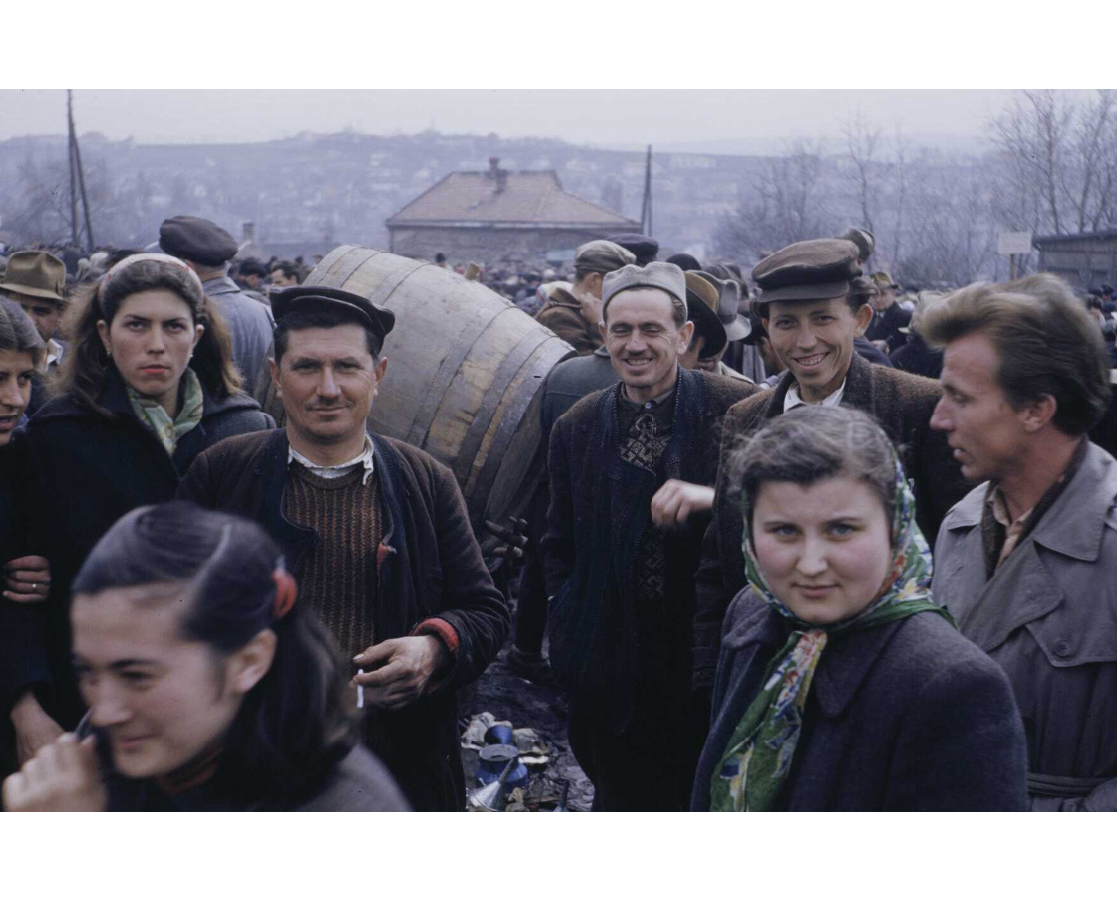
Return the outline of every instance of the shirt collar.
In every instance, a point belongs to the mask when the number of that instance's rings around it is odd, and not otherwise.
[[[787,412],[799,405],[810,405],[800,397],[797,383],[790,387],[785,396],[783,407],[783,412]],[[845,390],[846,384],[845,378],[838,389],[821,401],[820,406],[833,407],[839,405]]]
[[[48,367],[61,360],[63,353],[63,346],[58,342],[52,338],[47,341],[46,348],[46,366]]]
[[[374,448],[370,437],[366,432],[364,448],[361,454],[343,463],[329,466],[322,466],[314,463],[298,452],[294,447],[289,444],[288,465],[293,462],[297,462],[315,474],[325,478],[336,478],[347,474],[359,465],[363,466],[365,473],[362,479],[362,484],[366,485],[374,470]]]

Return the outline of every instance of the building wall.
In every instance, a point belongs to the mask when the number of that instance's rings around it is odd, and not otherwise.
[[[445,253],[452,265],[473,261],[482,264],[498,263],[506,258],[510,261],[540,261],[549,253],[557,251],[572,251],[582,243],[608,237],[615,232],[583,230],[520,230],[485,228],[421,228],[395,227],[390,229],[392,252],[402,255],[432,260],[437,252]]]
[[[1051,272],[1064,278],[1076,289],[1085,291],[1104,282],[1117,284],[1117,239],[1110,237],[1104,238],[1100,237],[1095,240],[1049,241],[1039,244],[1039,271]]]

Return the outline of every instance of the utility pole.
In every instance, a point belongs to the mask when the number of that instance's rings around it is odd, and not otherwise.
[[[646,166],[645,185],[641,219],[641,230],[644,235],[651,235],[653,226],[652,217],[652,145],[648,144]]]
[[[84,178],[84,174],[79,145],[74,124],[72,104],[72,90],[68,90],[68,114],[69,136],[71,168],[71,200],[74,244],[78,244],[77,205],[75,187],[75,172],[80,193],[84,215],[87,250],[92,253],[94,246],[94,239],[91,224],[91,219]]]

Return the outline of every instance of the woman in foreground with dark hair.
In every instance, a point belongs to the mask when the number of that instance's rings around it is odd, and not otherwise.
[[[74,582],[72,612],[75,668],[89,713],[77,731],[45,747],[2,787],[7,810],[295,810],[350,811],[403,810],[408,806],[387,771],[357,739],[354,721],[346,711],[349,696],[344,669],[326,632],[310,611],[297,603],[294,579],[284,570],[278,546],[253,522],[179,502],[137,509],[120,520],[97,544]]]
[[[37,502],[30,508],[30,551],[48,559],[52,575],[49,587],[36,578],[44,621],[39,632],[20,636],[29,656],[50,673],[48,681],[21,684],[13,718],[23,759],[43,742],[24,737],[73,728],[84,712],[70,668],[69,603],[70,583],[93,546],[122,515],[137,507],[172,500],[180,480],[197,454],[224,438],[275,426],[254,400],[240,391],[240,378],[232,364],[229,337],[223,321],[210,308],[197,275],[178,259],[163,254],[136,254],[117,263],[73,305],[68,333],[73,337],[56,386],[60,394],[43,406],[27,425],[28,455]]]
[[[931,553],[915,522],[915,501],[890,439],[868,415],[847,408],[812,406],[775,418],[736,453],[744,516],[742,544],[749,584],[733,600],[725,617],[713,698],[713,722],[699,762],[692,799],[692,810],[739,811],[792,810],[1024,810],[1026,806],[1025,738],[1011,690],[1003,670],[956,630],[947,613],[931,601]]]

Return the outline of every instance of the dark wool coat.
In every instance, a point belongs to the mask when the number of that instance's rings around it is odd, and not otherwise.
[[[990,579],[986,578],[981,522],[987,484],[975,489],[947,515],[935,546],[934,595],[955,617],[962,632],[1002,667],[1012,685],[1028,738],[1029,792],[1033,810],[1117,811],[1117,584],[1113,567],[1117,561],[1117,461],[1102,449],[1090,443],[1082,463],[1060,495]]]
[[[562,288],[554,288],[551,293],[551,298],[536,316],[537,321],[553,331],[556,335],[571,344],[581,356],[589,355],[604,344],[597,323],[588,321],[583,314],[581,301]]]
[[[617,383],[621,379],[614,368],[606,348],[601,346],[591,354],[568,359],[560,363],[548,373],[541,389],[540,414],[543,440],[548,447],[554,423],[580,399],[596,391],[602,390]]]
[[[891,354],[890,359],[895,368],[925,377],[937,379],[941,376],[944,360],[944,354],[942,350],[932,349],[919,334],[913,333],[908,336],[908,342],[897,349]]]
[[[588,705],[607,714],[613,727],[622,731],[638,695],[650,682],[662,680],[673,686],[672,696],[661,698],[665,716],[686,706],[690,691],[686,671],[694,597],[694,573],[699,557],[705,516],[695,516],[685,529],[667,534],[666,555],[668,565],[666,594],[671,600],[672,620],[663,624],[666,634],[676,635],[679,675],[642,672],[635,622],[641,614],[633,590],[636,555],[645,531],[651,526],[650,504],[653,494],[669,477],[707,486],[713,483],[721,418],[733,404],[760,389],[747,383],[678,369],[673,430],[656,474],[622,460],[618,451],[617,408],[620,385],[589,395],[576,404],[556,422],[550,443],[549,466],[552,490],[543,553],[548,593],[552,598],[548,613],[549,653],[552,669],[565,686]]]
[[[509,612],[487,569],[470,523],[463,497],[451,471],[423,451],[398,440],[370,434],[374,448],[374,467],[389,524],[370,575],[376,578],[374,619],[379,640],[408,636],[419,622],[434,617],[449,623],[459,640],[454,665],[439,681],[436,690],[400,711],[367,710],[365,726],[371,749],[384,761],[416,809],[455,811],[465,808],[465,784],[457,724],[456,690],[478,678],[498,652],[510,627]],[[243,515],[260,523],[283,548],[287,565],[298,580],[303,557],[319,538],[315,529],[294,525],[283,515],[289,446],[285,429],[227,440],[198,457],[179,490],[179,497],[210,508]]]
[[[893,367],[889,357],[866,339],[862,337],[854,339],[854,349],[855,353],[870,363],[887,367]]]
[[[49,401],[27,425],[31,479],[29,513],[31,532],[28,550],[50,559],[52,579],[50,595],[40,613],[41,633],[24,637],[29,654],[41,664],[45,653],[53,681],[45,707],[65,729],[74,727],[85,709],[76,691],[70,663],[69,593],[72,581],[94,545],[122,515],[138,507],[172,500],[180,479],[200,451],[229,436],[272,427],[274,423],[249,396],[239,393],[219,401],[203,389],[203,416],[201,422],[178,441],[174,457],[169,457],[159,439],[133,413],[123,381],[112,367],[100,404],[113,414],[110,418],[89,409],[66,394]]]
[[[927,612],[858,633],[833,635],[823,651],[808,694],[798,748],[776,808],[797,811],[915,811],[1024,810],[1026,806],[1026,769],[1024,732],[1005,673],[939,615]],[[751,701],[757,696],[766,667],[790,635],[789,622],[747,589],[734,599],[726,615],[714,688],[711,731],[699,761],[690,808],[708,811],[711,779]]]
[[[884,340],[888,343],[889,354],[905,344],[906,335],[898,330],[902,327],[909,327],[912,315],[911,311],[904,309],[897,301],[882,312],[875,312],[872,320],[866,331],[865,337],[870,341]]]
[[[853,353],[840,406],[866,411],[876,419],[897,447],[901,448],[906,473],[915,483],[917,521],[930,545],[946,512],[969,491],[943,432],[932,431],[928,422],[942,392],[937,382],[895,370],[872,365]],[[696,686],[709,685],[716,664],[721,626],[729,601],[746,583],[741,544],[743,526],[739,498],[732,496],[728,468],[719,466],[713,517],[703,544],[702,561],[697,574],[696,652],[694,661]],[[778,385],[733,407],[726,416],[721,453],[723,461],[741,436],[758,430],[766,421],[782,413],[787,390],[795,383],[792,374],[786,372]]]

